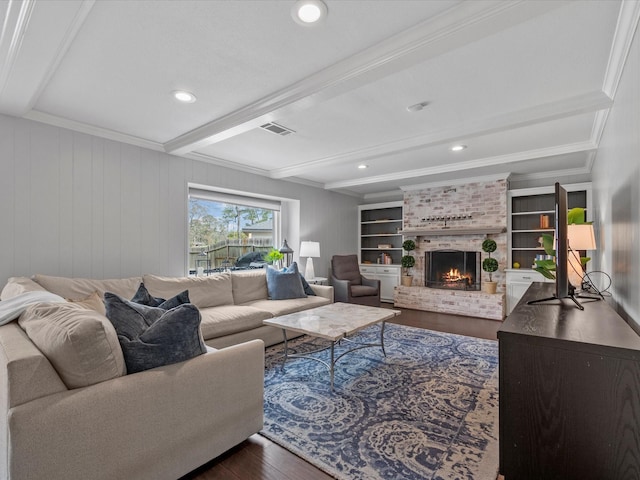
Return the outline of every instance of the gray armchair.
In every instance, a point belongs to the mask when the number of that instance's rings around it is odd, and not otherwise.
[[[380,280],[369,279],[361,275],[357,255],[352,255],[336,255],[332,257],[331,264],[331,283],[334,288],[334,296],[336,302],[354,303],[359,304],[380,307]]]

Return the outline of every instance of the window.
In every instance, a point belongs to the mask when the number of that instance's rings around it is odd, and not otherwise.
[[[213,191],[201,188],[189,187],[188,213],[188,265],[190,274],[200,275],[223,271],[232,268],[254,268],[263,266],[263,256],[279,242],[281,201],[230,192]]]

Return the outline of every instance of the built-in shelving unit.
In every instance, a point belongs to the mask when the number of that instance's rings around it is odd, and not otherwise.
[[[400,284],[402,248],[403,238],[402,230],[403,222],[403,216],[402,201],[363,205],[359,206],[358,211],[359,218],[358,225],[358,234],[359,244],[358,253],[361,266],[361,273],[368,278],[380,280],[381,300],[387,302],[393,302],[394,288]]]
[[[546,255],[540,241],[542,233],[553,234],[555,221],[555,201],[554,186],[514,190],[508,191],[509,207],[508,229],[509,227],[508,250],[509,255],[508,264],[511,268],[506,268],[507,310],[508,316],[532,282],[553,282],[532,269],[536,255]],[[569,208],[581,207],[586,209],[586,220],[590,220],[591,212],[591,183],[581,183],[577,184],[563,184],[568,193]],[[517,263],[519,268],[514,268]]]
[[[383,258],[390,257],[386,264],[399,265],[402,254],[402,244],[403,240],[402,229],[403,222],[402,211],[402,202],[387,202],[377,204],[363,205],[359,206],[359,256],[361,264],[385,264]]]
[[[509,265],[519,264],[520,268],[531,269],[537,254],[545,254],[544,249],[540,242],[542,233],[554,234],[555,208],[554,186],[544,187],[509,191],[510,225]],[[568,192],[569,208],[581,207],[586,209],[587,216],[590,216],[590,183],[562,185]]]

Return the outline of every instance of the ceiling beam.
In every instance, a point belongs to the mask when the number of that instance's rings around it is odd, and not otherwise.
[[[402,180],[447,173],[488,167],[497,165],[510,164],[536,159],[582,152],[591,152],[598,147],[591,142],[581,142],[577,143],[533,150],[498,156],[453,163],[419,169],[396,172],[389,174],[326,183],[324,189],[331,190],[356,186]]]
[[[201,126],[166,143],[164,147],[167,152],[179,155],[222,141],[250,130],[270,121],[301,111],[326,100],[412,66],[417,62],[421,62],[455,49],[567,4],[566,1],[547,2],[483,0],[481,1],[463,2],[439,15],[425,21],[336,64],[242,108]]]
[[[470,122],[427,134],[372,146],[343,154],[323,158],[271,171],[271,178],[284,178],[303,174],[313,169],[323,168],[347,162],[359,162],[409,151],[468,139],[565,118],[585,113],[601,111],[610,108],[613,102],[607,95],[600,91],[595,91],[558,101],[536,106],[505,114]]]

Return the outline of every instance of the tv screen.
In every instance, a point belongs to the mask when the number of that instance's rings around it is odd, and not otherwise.
[[[555,183],[555,234],[554,239],[556,275],[555,295],[554,297],[532,300],[526,303],[531,304],[541,303],[549,301],[568,298],[572,299],[575,304],[579,309],[584,310],[584,308],[576,298],[573,289],[570,285],[568,275],[568,260],[569,256],[568,243],[568,193],[559,183]]]
[[[567,223],[568,209],[568,196],[567,192],[559,183],[555,183],[555,249],[556,253],[555,257],[556,269],[556,297],[560,299],[570,296],[568,274],[568,227]]]

